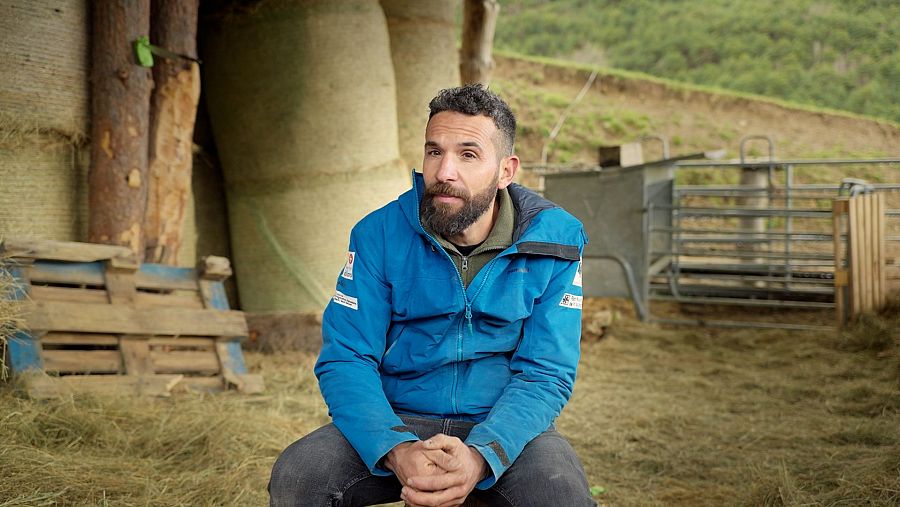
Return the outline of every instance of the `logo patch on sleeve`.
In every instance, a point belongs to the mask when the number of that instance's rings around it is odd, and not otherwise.
[[[348,258],[346,263],[343,269],[341,276],[346,279],[353,280],[353,268],[355,261],[356,256],[354,252],[350,251],[348,254]]]
[[[346,295],[339,291],[336,291],[335,295],[334,295],[332,300],[336,303],[349,308],[353,310],[358,310],[358,300],[357,298]]]
[[[583,279],[582,270],[582,260],[580,259],[578,264],[578,268],[575,276],[573,281],[573,285],[577,287],[582,287],[582,277]]]
[[[575,295],[569,293],[565,293],[560,301],[559,306],[576,309],[582,309],[583,297]]]

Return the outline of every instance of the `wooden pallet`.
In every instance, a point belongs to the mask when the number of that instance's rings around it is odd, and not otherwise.
[[[263,387],[261,376],[247,373],[239,343],[248,335],[243,312],[229,310],[222,281],[232,274],[228,260],[221,257],[206,257],[194,269],[151,264],[137,264],[129,248],[83,243],[7,239],[0,246],[0,253],[8,257],[6,265],[21,286],[15,297],[24,301],[27,331],[17,333],[8,343],[8,365],[33,397],[48,397],[75,391],[136,393],[165,396],[175,390],[220,390],[232,386],[245,393],[259,393]]]

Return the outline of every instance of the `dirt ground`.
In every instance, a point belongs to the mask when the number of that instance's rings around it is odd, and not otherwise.
[[[633,321],[626,301],[587,300],[587,316],[600,309],[612,309],[615,317],[602,338],[587,333],[574,396],[557,423],[583,460],[591,486],[603,491],[595,497],[603,505],[894,505],[900,502],[900,317],[878,318],[844,336],[783,331],[713,330],[697,328],[668,329]],[[0,506],[25,505],[264,505],[267,500],[265,489],[270,468],[281,448],[329,420],[312,374],[313,354],[297,352],[274,355],[247,353],[248,366],[264,376],[268,391],[263,396],[219,395],[181,395],[165,401],[82,397],[42,402],[22,398],[10,385],[0,387]]]

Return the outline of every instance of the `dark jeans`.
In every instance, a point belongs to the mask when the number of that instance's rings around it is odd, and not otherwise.
[[[399,501],[401,486],[395,476],[373,476],[340,431],[332,424],[328,424],[300,439],[285,449],[274,464],[269,485],[270,506],[314,506],[318,507],[349,506],[364,506]],[[491,506],[595,506],[590,496],[589,487],[581,464],[567,440],[554,429],[549,429],[531,441],[512,465],[492,488],[484,491],[476,489],[469,495]],[[400,416],[421,440],[441,433],[465,440],[474,423],[459,421]]]

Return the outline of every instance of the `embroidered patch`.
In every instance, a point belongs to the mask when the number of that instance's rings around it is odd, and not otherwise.
[[[579,260],[578,267],[576,274],[573,281],[573,285],[578,287],[582,287],[582,260]]]
[[[576,309],[582,309],[583,297],[567,293],[565,293],[559,305],[564,307]]]
[[[341,276],[346,279],[353,280],[353,268],[356,257],[355,252],[350,251],[348,254],[348,259],[343,269]]]
[[[339,291],[337,291],[333,297],[333,302],[352,309],[354,310],[358,310],[358,302],[357,298],[346,295]]]

